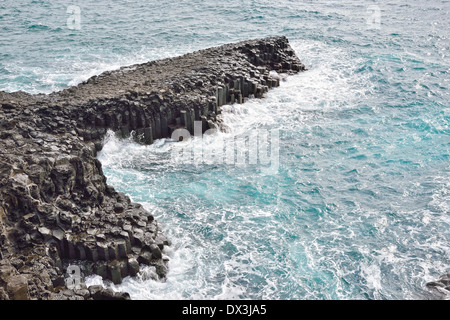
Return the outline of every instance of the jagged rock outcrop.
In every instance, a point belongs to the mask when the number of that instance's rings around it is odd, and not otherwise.
[[[292,74],[306,69],[296,56],[285,37],[274,37],[265,39],[248,41],[199,51],[179,57],[125,67],[93,77],[77,86],[47,95],[32,95],[21,92],[10,93],[0,92],[0,299],[128,299],[127,294],[114,294],[108,291],[80,289],[72,290],[65,287],[65,267],[69,261],[82,262],[85,274],[97,274],[118,284],[124,277],[137,275],[140,264],[153,265],[160,277],[164,278],[167,270],[166,261],[162,252],[169,243],[153,215],[107,184],[101,164],[95,157],[102,146],[102,140],[109,128],[124,138],[132,134],[137,142],[150,145],[156,139],[170,136],[175,129],[185,128],[193,134],[193,121],[202,121],[202,131],[215,126],[221,105],[232,103],[242,103],[249,97],[261,98],[270,88],[279,86],[280,78],[270,76],[270,70]]]
[[[450,273],[440,276],[436,281],[428,282],[426,286],[432,292],[437,296],[442,299],[450,300]]]

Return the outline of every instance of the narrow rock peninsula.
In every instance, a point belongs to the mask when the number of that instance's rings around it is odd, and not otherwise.
[[[123,137],[133,136],[137,143],[152,144],[154,140],[171,136],[174,129],[185,128],[193,134],[193,121],[202,121],[203,131],[215,126],[223,104],[243,103],[249,98],[261,98],[269,89],[280,85],[280,78],[272,77],[270,71],[292,75],[306,69],[296,56],[285,37],[273,37],[226,45],[199,51],[178,57],[129,66],[95,76],[78,85],[55,93],[32,95],[22,92],[0,93],[0,299],[130,299],[127,293],[118,294],[98,286],[87,288],[82,285],[69,288],[66,281],[68,263],[82,265],[83,275],[97,274],[118,284],[124,277],[137,275],[141,265],[154,266],[159,277],[165,279],[168,265],[162,252],[169,243],[153,215],[108,184],[96,155],[102,148],[102,141],[108,129]]]

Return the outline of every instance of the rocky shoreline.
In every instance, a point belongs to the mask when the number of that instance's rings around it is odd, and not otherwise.
[[[244,103],[247,98],[261,98],[269,89],[280,85],[280,78],[271,76],[270,70],[292,75],[306,69],[295,54],[286,37],[274,37],[231,44],[199,51],[178,57],[129,66],[95,76],[77,86],[47,95],[32,95],[22,92],[8,93],[0,92],[0,300],[126,300],[131,298],[128,293],[117,293],[99,286],[86,287],[83,283],[73,287],[67,285],[69,265],[79,265],[84,276],[96,274],[117,284],[125,277],[138,275],[142,265],[153,266],[158,277],[164,281],[167,270],[167,260],[164,255],[164,248],[170,244],[153,215],[108,184],[96,155],[102,149],[104,137],[108,129],[123,137],[133,136],[137,143],[151,144],[154,140],[171,136],[174,130],[184,128],[193,133],[193,121],[202,121],[202,131],[220,125],[218,115],[223,104]],[[446,275],[426,285],[439,298],[450,298],[450,275]]]
[[[128,293],[115,293],[97,286],[87,288],[82,284],[72,287],[67,285],[67,269],[69,265],[80,265],[84,275],[96,274],[117,284],[126,276],[137,276],[142,265],[153,266],[161,280],[167,275],[167,260],[163,254],[164,248],[170,244],[153,215],[108,184],[96,155],[102,149],[103,139],[108,129],[123,137],[133,136],[138,143],[151,144],[154,140],[171,136],[174,129],[185,128],[193,134],[193,121],[202,121],[202,131],[217,126],[221,105],[232,103],[244,103],[247,98],[261,98],[269,89],[280,85],[280,78],[271,76],[270,70],[291,75],[306,69],[292,49],[286,37],[273,37],[231,44],[199,51],[178,57],[129,66],[95,76],[76,86],[47,95],[32,95],[22,92],[0,93],[0,299],[57,299],[130,299]]]

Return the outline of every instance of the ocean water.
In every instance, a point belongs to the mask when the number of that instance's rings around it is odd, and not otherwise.
[[[449,146],[450,1],[265,1],[247,0],[218,3],[214,1],[95,1],[79,0],[70,5],[65,1],[3,0],[0,5],[0,90],[50,93],[78,83],[96,74],[122,66],[181,54],[230,42],[285,34],[308,71],[288,78],[261,100],[251,100],[243,105],[224,106],[222,118],[229,131],[189,140],[183,144],[185,149],[214,153],[228,139],[258,132],[277,133],[279,138],[269,141],[277,147],[276,168],[270,171],[262,164],[189,162],[186,153],[178,152],[181,145],[164,138],[149,146],[142,146],[108,135],[100,158],[109,183],[154,213],[172,244],[164,253],[169,259],[169,271],[165,282],[154,280],[154,272],[148,267],[138,278],[127,278],[113,289],[129,291],[133,299],[428,299],[425,283],[450,270]],[[92,283],[102,280],[94,277]]]

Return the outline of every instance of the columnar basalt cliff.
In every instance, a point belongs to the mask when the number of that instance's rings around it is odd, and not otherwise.
[[[115,293],[98,287],[67,289],[64,279],[67,263],[75,261],[83,266],[85,274],[97,274],[118,284],[124,277],[138,275],[140,265],[154,265],[160,278],[165,278],[167,262],[162,252],[169,243],[153,215],[108,184],[95,154],[102,149],[102,140],[109,128],[124,138],[132,134],[138,143],[151,144],[155,139],[170,137],[174,129],[185,128],[193,133],[193,121],[202,121],[203,131],[215,126],[222,104],[241,103],[251,97],[261,98],[270,88],[279,86],[279,78],[271,77],[270,70],[290,74],[306,69],[296,56],[285,37],[258,39],[199,51],[179,57],[125,67],[93,77],[77,86],[47,95],[32,95],[21,92],[10,93],[0,92],[0,299],[128,299],[129,295]]]

